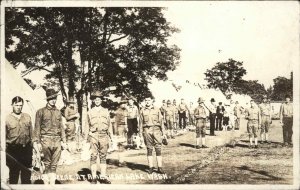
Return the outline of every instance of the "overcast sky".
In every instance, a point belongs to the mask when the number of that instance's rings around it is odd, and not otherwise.
[[[253,80],[257,80],[262,83],[267,87],[273,84],[273,79],[279,76],[289,77],[290,73],[293,69],[293,65],[299,65],[299,6],[297,2],[279,2],[275,1],[269,2],[243,2],[235,1],[233,2],[177,2],[170,4],[165,14],[168,20],[175,26],[181,30],[181,32],[173,35],[169,42],[177,45],[182,49],[181,56],[181,64],[176,71],[169,74],[171,79],[179,81],[186,79],[203,82],[205,70],[210,68],[217,62],[223,62],[231,58],[238,61],[242,61],[247,72],[245,79]]]

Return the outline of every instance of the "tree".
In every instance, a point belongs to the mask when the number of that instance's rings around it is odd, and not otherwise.
[[[208,69],[205,73],[205,79],[208,83],[208,87],[211,88],[217,88],[221,90],[224,94],[228,91],[232,90],[233,87],[235,83],[239,82],[242,78],[247,72],[246,71],[243,67],[243,62],[236,61],[232,59],[229,59],[228,62],[220,63],[219,61],[212,69]]]
[[[135,97],[139,100],[143,98],[144,94],[149,92],[148,85],[152,77],[162,80],[167,80],[166,72],[175,69],[179,63],[180,50],[176,45],[171,46],[167,44],[167,39],[175,32],[179,32],[164,17],[162,12],[163,8],[152,8],[148,7],[138,8],[125,7],[85,8],[67,8],[40,7],[36,8],[6,8],[6,23],[5,27],[6,43],[6,57],[15,67],[22,62],[27,68],[24,75],[36,70],[43,70],[48,72],[46,79],[56,79],[59,83],[60,89],[64,97],[76,96],[80,109],[84,100],[84,95],[97,88],[103,91],[114,85],[116,90],[107,92],[107,96],[112,93],[118,96],[124,93]],[[76,53],[80,56],[78,64],[73,57]]]
[[[241,94],[245,94],[250,96],[254,101],[259,102],[262,100],[263,95],[267,95],[267,92],[263,84],[258,83],[258,81],[256,80],[241,80],[237,82],[236,82],[233,87],[233,91],[236,93]]]
[[[272,92],[271,98],[274,100],[280,101],[285,100],[285,95],[290,95],[292,98],[293,94],[293,79],[292,75],[293,75],[291,72],[291,79],[288,79],[285,77],[278,76],[277,78],[273,79],[274,83],[273,88],[273,94]]]

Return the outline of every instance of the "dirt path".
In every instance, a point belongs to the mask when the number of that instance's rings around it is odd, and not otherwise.
[[[282,135],[281,127],[275,121],[271,129],[271,140],[274,142],[270,145],[263,145],[259,150],[248,149],[245,135],[246,131],[246,121],[242,119],[240,131],[216,131],[217,136],[207,136],[207,145],[210,147],[206,149],[194,149],[195,139],[195,133],[190,131],[169,141],[168,145],[163,147],[163,165],[166,175],[159,175],[155,173],[151,175],[147,174],[147,166],[146,149],[138,150],[129,150],[125,152],[126,167],[117,167],[118,159],[118,154],[114,152],[108,155],[108,166],[107,170],[112,184],[149,184],[172,183],[186,183],[209,184],[228,184],[247,183],[251,184],[272,183],[277,183],[282,184],[291,183],[292,177],[292,149],[279,147],[278,142],[282,140],[281,133]],[[90,173],[89,165],[89,161],[82,161],[68,166],[58,166],[58,175],[63,177],[59,182],[65,184],[89,184],[88,178]],[[234,138],[242,137],[235,149],[223,146]]]

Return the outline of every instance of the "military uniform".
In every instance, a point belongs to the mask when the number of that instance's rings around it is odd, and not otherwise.
[[[188,108],[186,104],[184,103],[180,103],[178,106],[179,122],[179,128],[184,129],[185,129],[186,125],[186,114],[187,116],[186,112],[188,111]]]
[[[5,122],[6,132],[6,152],[7,154],[6,159],[6,163],[9,169],[9,184],[18,184],[19,174],[21,171],[21,184],[30,184],[31,171],[29,169],[32,165],[32,126],[31,119],[29,115],[25,113],[21,113],[19,119],[13,114],[9,114],[6,118]]]
[[[163,119],[161,114],[160,109],[157,108],[152,106],[153,107],[143,107],[145,108],[141,110],[141,120],[143,128],[143,134],[145,142],[147,149],[151,150],[151,152],[153,148],[157,149],[161,149],[162,141],[162,131],[161,127],[162,121]]]
[[[86,140],[90,143],[91,147],[91,160],[90,158],[91,165],[96,164],[97,158],[99,154],[100,162],[101,163],[106,164],[106,160],[107,152],[110,140],[109,139],[109,133],[112,131],[109,131],[110,123],[110,115],[108,109],[106,109],[102,107],[98,108],[99,107],[94,107],[88,112],[87,119],[87,125],[85,135],[85,140]]]
[[[247,130],[248,133],[250,137],[253,136],[255,137],[253,138],[257,138],[257,133],[261,119],[259,118],[261,117],[260,110],[259,108],[255,106],[256,107],[251,107],[246,110],[246,119],[248,119]]]
[[[132,144],[132,138],[133,134],[137,134],[138,132],[138,123],[139,111],[137,107],[138,106],[132,105],[128,105],[127,108],[128,115],[127,119],[128,131],[127,136],[128,144]]]
[[[75,131],[76,129],[75,122],[77,118],[76,113],[77,115],[77,111],[75,109],[68,106],[65,110],[64,114],[66,119],[66,131],[65,129],[66,135],[66,139],[69,141],[71,141],[75,139]]]
[[[271,109],[270,105],[266,103],[261,103],[259,107],[261,112],[261,133],[268,133],[271,121]]]
[[[117,132],[116,130],[116,135],[126,137],[124,136],[127,130],[127,122],[128,110],[127,112],[126,108],[119,108],[116,110],[115,121],[117,128],[116,126]]]
[[[175,115],[174,108],[171,106],[166,106],[164,109],[164,115],[166,123],[166,129],[168,130],[172,130],[173,128],[173,127],[175,120]]]
[[[52,107],[47,103],[46,107],[39,109],[36,114],[35,127],[33,141],[38,143],[42,145],[42,153],[45,155],[42,159],[45,165],[45,173],[56,173],[57,164],[60,158],[61,154],[61,141],[66,142],[65,132],[62,121],[62,116],[60,111],[56,107]]]
[[[293,107],[292,103],[283,103],[280,108],[280,120],[282,121],[283,125],[283,139],[284,143],[287,143],[292,144],[293,126]]]
[[[194,110],[194,114],[196,121],[196,138],[199,138],[201,135],[201,137],[205,137],[206,133],[206,118],[207,116],[206,111],[204,107],[200,105],[201,106],[199,106]]]
[[[240,126],[240,123],[242,110],[241,106],[237,105],[234,107],[234,116],[236,117],[235,120],[235,129],[239,130]]]

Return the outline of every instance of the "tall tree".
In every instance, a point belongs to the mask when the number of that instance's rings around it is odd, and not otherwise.
[[[246,71],[243,67],[243,62],[236,61],[232,59],[229,59],[228,62],[224,62],[222,63],[218,62],[212,69],[208,69],[205,73],[206,78],[205,79],[208,83],[208,87],[211,88],[218,88],[224,93],[225,93],[232,90],[235,83],[239,82],[242,78],[247,72]]]
[[[162,12],[163,8],[143,8],[123,7],[113,8],[109,7],[101,8],[66,8],[40,7],[38,8],[6,8],[6,34],[6,58],[15,65],[22,63],[28,68],[24,74],[37,70],[44,70],[48,72],[46,78],[51,79],[56,78],[59,82],[62,93],[65,97],[75,95],[81,108],[83,99],[83,95],[95,88],[103,90],[115,85],[116,91],[110,92],[118,96],[125,92],[140,99],[149,91],[148,85],[152,77],[162,80],[167,80],[166,71],[174,70],[179,63],[179,54],[180,50],[176,45],[171,46],[167,44],[168,38],[178,30],[167,21]],[[72,56],[77,53],[80,58],[77,63]]]
[[[273,88],[272,99],[276,100],[281,101],[285,99],[285,95],[290,95],[292,98],[293,94],[293,81],[292,72],[291,75],[291,79],[289,79],[285,77],[280,77],[280,76],[273,79],[274,83]]]

